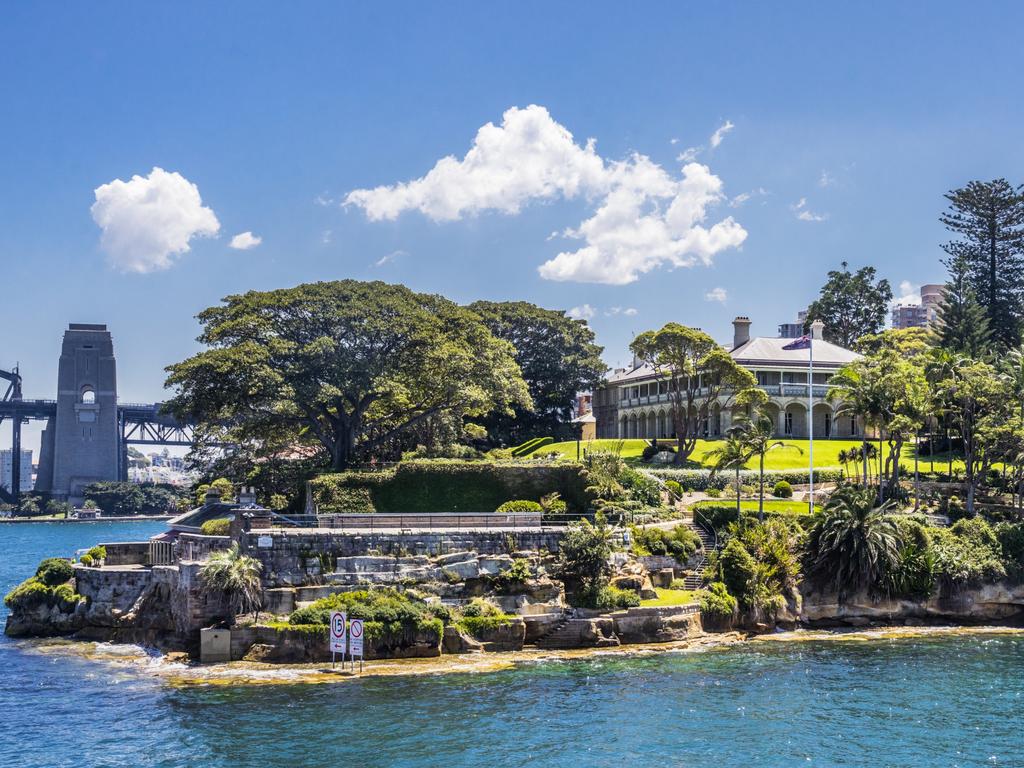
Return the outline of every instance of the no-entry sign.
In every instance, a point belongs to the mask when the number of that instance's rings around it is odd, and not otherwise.
[[[330,617],[330,626],[329,647],[330,653],[335,653],[339,652],[343,654],[346,652],[346,622],[347,618],[345,613],[340,611],[332,611]]]
[[[364,629],[363,620],[359,619],[352,619],[350,627],[350,655],[353,657],[358,656],[363,657],[363,645]]]

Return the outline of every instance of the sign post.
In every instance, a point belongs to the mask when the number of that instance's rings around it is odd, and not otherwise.
[[[346,613],[339,611],[332,611],[330,616],[329,635],[329,649],[332,655],[332,668],[335,663],[335,654],[339,651],[342,655],[342,664],[345,660],[347,634],[346,629]]]
[[[360,665],[360,674],[363,670],[364,642],[364,627],[363,620],[359,619],[352,619],[350,629],[350,660],[354,669],[354,661],[356,656],[359,655]]]

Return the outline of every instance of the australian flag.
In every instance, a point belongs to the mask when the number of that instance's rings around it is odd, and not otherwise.
[[[811,345],[811,338],[808,334],[796,339],[792,342],[783,346],[782,350],[794,350],[809,349]]]

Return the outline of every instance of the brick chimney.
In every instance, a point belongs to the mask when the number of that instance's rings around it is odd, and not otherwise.
[[[737,316],[733,321],[734,332],[733,349],[738,348],[750,340],[750,328],[751,322],[749,318],[744,316]]]
[[[811,323],[810,329],[811,333],[811,338],[815,340],[819,340],[823,339],[824,322],[818,319]]]

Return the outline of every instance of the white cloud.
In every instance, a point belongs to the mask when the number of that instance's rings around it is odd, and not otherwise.
[[[836,181],[834,177],[829,174],[826,170],[822,170],[821,174],[818,180],[818,186],[822,188],[826,188],[835,185]]]
[[[325,245],[330,244],[333,238],[333,231],[330,229],[325,229],[321,234],[321,243]]]
[[[769,194],[765,188],[759,186],[759,188],[746,192],[741,193],[732,198],[729,202],[730,207],[736,208],[741,206],[752,198],[757,197],[765,196]]]
[[[567,313],[568,316],[574,319],[581,320],[579,319],[587,320],[593,318],[597,312],[590,304],[584,304],[580,306],[571,308]]]
[[[813,222],[820,222],[828,219],[828,213],[821,214],[815,213],[807,209],[807,202],[804,196],[798,202],[790,206],[791,210],[795,213],[797,219],[802,221]]]
[[[703,147],[689,147],[679,154],[676,159],[680,164],[686,164],[695,161],[696,159],[703,149]]]
[[[174,258],[190,251],[189,241],[194,237],[213,237],[219,232],[220,224],[211,208],[203,206],[198,187],[177,173],[154,167],[148,176],[135,175],[127,182],[117,179],[94,189],[95,201],[91,208],[92,217],[102,231],[101,246],[106,252],[111,265],[123,272],[145,273],[169,268],[174,262]]]
[[[730,132],[735,126],[731,121],[727,120],[712,134],[709,141],[711,148],[716,148],[720,145],[726,134]]]
[[[727,299],[727,290],[721,287],[716,287],[705,293],[705,301],[711,301],[725,303]]]
[[[921,304],[920,290],[921,286],[913,283],[907,280],[904,280],[899,283],[899,295],[893,298],[891,302],[891,306],[902,305],[914,305],[916,306]]]
[[[408,255],[406,251],[402,250],[396,250],[383,256],[374,262],[373,266],[378,268],[390,263],[399,258]]]
[[[634,316],[638,314],[638,309],[631,307],[624,307],[616,306],[608,309],[605,313],[605,315],[611,317],[620,315],[627,316]]]
[[[706,227],[707,208],[723,200],[722,181],[703,164],[687,163],[678,179],[644,155],[635,154],[623,161],[606,160],[597,154],[594,139],[578,145],[569,130],[552,119],[546,108],[534,105],[506,110],[500,127],[489,122],[478,131],[472,147],[461,160],[451,156],[443,158],[423,177],[395,185],[354,190],[346,196],[344,205],[360,207],[370,220],[393,220],[404,211],[417,210],[435,221],[452,221],[491,210],[514,215],[530,202],[583,197],[594,206],[593,214],[576,228],[565,228],[561,236],[584,241],[579,250],[562,252],[538,267],[542,277],[553,280],[623,284],[635,281],[640,275],[662,265],[675,267],[709,263],[722,249],[739,246],[748,233],[730,217]]]
[[[236,235],[232,238],[229,244],[230,248],[238,250],[248,250],[262,244],[262,236],[253,235],[251,231],[247,231]]]

